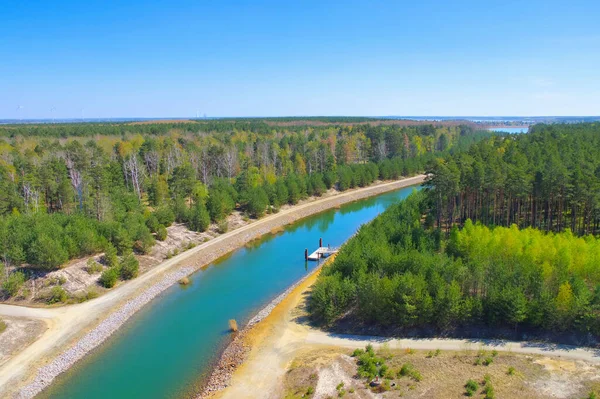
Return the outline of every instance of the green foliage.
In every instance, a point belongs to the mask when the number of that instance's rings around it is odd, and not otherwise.
[[[25,276],[23,272],[19,271],[15,271],[10,274],[9,275],[2,284],[2,289],[5,294],[9,297],[15,296],[19,291],[21,287],[25,281]]]
[[[0,319],[0,334],[6,330],[7,326],[6,322],[4,320]]]
[[[98,262],[96,262],[94,258],[89,258],[86,265],[86,270],[88,274],[95,274],[101,272],[103,268],[102,267]]]
[[[133,254],[134,253],[130,253],[124,257],[120,265],[120,275],[123,280],[128,280],[137,277],[139,270],[139,262]]]
[[[430,178],[427,184],[430,191],[434,214],[438,226],[449,226],[463,222],[468,218],[489,225],[509,226],[514,223],[521,227],[532,227],[550,231],[561,232],[569,229],[577,235],[600,234],[600,125],[596,123],[535,125],[528,134],[511,137],[492,137],[475,144],[467,151],[437,159],[428,166]]]
[[[102,123],[0,126],[2,160],[0,167],[0,254],[8,265],[55,270],[70,259],[97,254],[111,244],[120,256],[132,251],[147,253],[154,244],[154,235],[165,238],[161,226],[168,227],[176,220],[197,231],[205,231],[210,220],[220,223],[236,208],[254,217],[260,217],[266,212],[276,211],[286,203],[294,204],[311,195],[320,196],[329,188],[338,186],[342,190],[366,185],[378,179],[389,179],[424,171],[427,163],[439,156],[467,146],[486,135],[469,126],[439,123],[431,125],[399,121],[369,124],[341,125],[343,119],[328,119],[325,124],[308,119],[298,124],[274,126],[263,120],[228,120],[181,123],[139,124]],[[39,200],[31,201],[22,195],[29,191]],[[65,140],[70,137],[86,137],[91,140]]]
[[[168,234],[167,230],[164,225],[159,225],[156,232],[156,237],[159,241],[163,241],[166,240]]]
[[[111,244],[109,242],[106,246],[105,251],[103,258],[104,258],[104,263],[109,267],[114,267],[118,266],[119,262],[117,254],[117,249]]]
[[[171,208],[164,206],[159,208],[153,213],[156,218],[159,224],[164,225],[162,226],[168,227],[172,225],[175,220],[175,215],[172,210]]]
[[[332,263],[324,267],[313,289],[309,302],[310,315],[316,322],[328,325],[350,310],[352,316],[366,323],[406,328],[434,326],[443,331],[465,324],[482,323],[492,326],[504,326],[515,329],[523,324],[540,329],[562,330],[569,329],[600,334],[600,276],[596,263],[600,256],[600,239],[591,236],[577,237],[568,231],[561,233],[547,233],[531,228],[520,230],[515,226],[490,228],[467,220],[462,228],[454,228],[447,239],[437,229],[424,227],[422,215],[428,213],[429,193],[421,191],[392,207],[370,223],[361,227],[357,235],[347,242]],[[479,363],[490,364],[494,356],[479,359]]]
[[[200,232],[206,231],[206,230],[210,224],[210,216],[203,203],[198,202],[191,208],[188,223],[188,227],[192,230]]]
[[[508,375],[515,375],[516,371],[516,370],[513,366],[509,366],[507,372]]]
[[[469,396],[473,396],[477,391],[479,387],[478,383],[475,381],[471,379],[469,379],[465,385],[465,395],[471,397]]]
[[[56,286],[52,288],[52,289],[49,296],[48,295],[47,302],[48,304],[63,303],[67,301],[68,299],[68,295],[66,291],[61,287],[60,286]]]
[[[106,288],[111,288],[115,285],[118,280],[120,273],[119,268],[117,267],[111,267],[107,269],[101,274],[99,281],[102,286]]]

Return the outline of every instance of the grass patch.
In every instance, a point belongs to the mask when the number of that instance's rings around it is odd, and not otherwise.
[[[6,322],[4,320],[0,319],[0,333],[4,332],[6,330],[7,326]]]

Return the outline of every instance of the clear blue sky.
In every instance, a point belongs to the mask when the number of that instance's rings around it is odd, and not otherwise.
[[[79,117],[84,107],[85,117],[192,117],[197,110],[210,116],[383,115],[600,115],[600,1],[530,1],[314,1],[310,0],[272,1],[67,1],[5,0],[0,3],[0,118],[48,118],[54,105],[54,117]]]

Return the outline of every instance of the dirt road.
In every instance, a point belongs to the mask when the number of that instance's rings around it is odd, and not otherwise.
[[[47,363],[70,346],[128,300],[143,294],[144,290],[162,279],[167,272],[171,272],[185,266],[197,269],[240,247],[255,238],[268,233],[273,229],[342,204],[408,186],[420,183],[425,179],[424,174],[398,181],[383,183],[368,187],[345,192],[337,195],[313,201],[284,210],[224,234],[164,262],[135,279],[121,285],[103,296],[84,303],[57,308],[41,309],[7,305],[0,305],[0,315],[36,318],[45,320],[49,328],[40,338],[22,351],[15,355],[0,367],[0,396],[4,397],[8,393],[14,391],[31,380],[39,367]]]

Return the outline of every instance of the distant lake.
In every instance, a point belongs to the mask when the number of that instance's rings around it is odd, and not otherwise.
[[[528,131],[528,127],[498,127],[494,128],[490,128],[487,130],[506,133],[515,134],[527,133]]]

